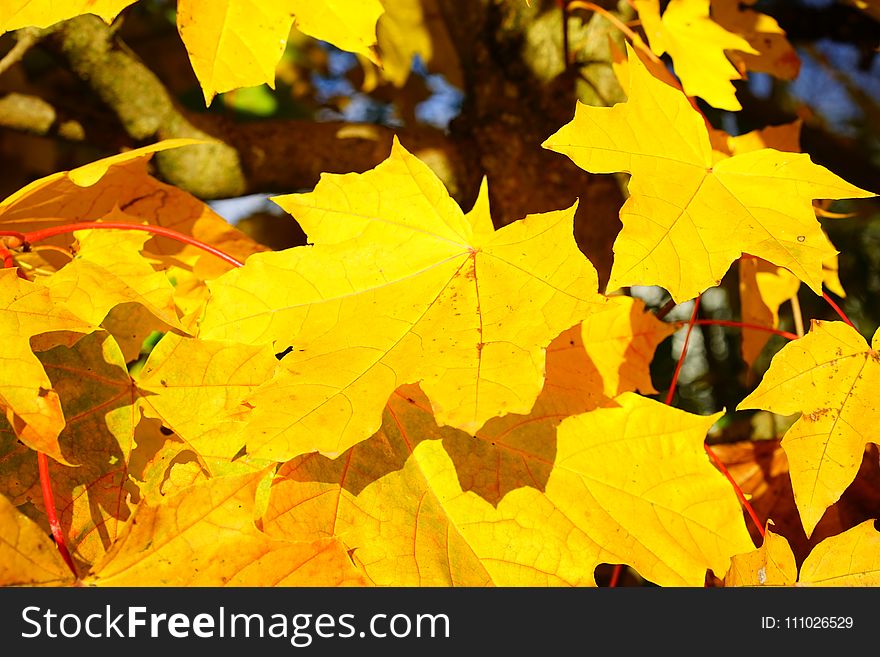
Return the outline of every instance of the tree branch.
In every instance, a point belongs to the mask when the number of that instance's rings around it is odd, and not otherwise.
[[[10,93],[0,97],[0,126],[41,136],[56,136],[69,141],[83,141],[86,137],[86,132],[80,121],[60,115],[59,111],[48,102],[39,97],[16,93]]]
[[[74,73],[115,113],[126,133],[137,142],[181,137],[212,138],[223,143],[157,153],[156,160],[160,175],[166,180],[204,199],[230,197],[256,192],[292,190],[314,186],[322,171],[335,172],[365,171],[385,159],[390,151],[392,131],[379,126],[301,121],[272,121],[238,124],[218,115],[188,113],[177,105],[161,81],[127,48],[121,47],[110,28],[94,16],[83,16],[67,22],[58,30],[54,42]],[[456,150],[444,134],[435,130],[398,131],[403,144],[418,154],[421,149],[453,190],[458,167],[455,162]]]

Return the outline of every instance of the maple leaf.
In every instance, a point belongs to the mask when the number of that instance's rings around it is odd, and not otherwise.
[[[821,294],[822,262],[836,254],[815,217],[811,202],[812,198],[855,198],[875,195],[850,184],[810,160],[809,155],[762,149],[715,161],[704,121],[681,92],[652,77],[636,54],[629,50],[630,92],[628,101],[609,108],[577,106],[575,118],[544,142],[545,147],[569,156],[579,167],[594,173],[629,172],[629,197],[620,212],[623,227],[614,244],[614,261],[608,285],[609,290],[632,284],[655,284],[666,288],[678,303],[718,284],[732,262],[746,252],[788,269],[817,293]]]
[[[66,0],[62,3],[55,0],[5,0],[0,7],[0,33],[31,26],[44,28],[63,20],[69,19],[82,14],[95,14],[109,24],[125,7],[132,4],[137,0]]]
[[[874,520],[867,520],[840,534],[825,539],[816,545],[804,561],[798,573],[794,556],[785,537],[777,535],[768,529],[763,545],[754,552],[733,556],[730,573],[725,583],[731,586],[806,586],[863,587],[880,585],[880,532],[874,530]]]
[[[797,581],[797,566],[795,558],[785,537],[776,534],[767,527],[764,540],[760,548],[750,552],[734,556],[731,561],[730,569],[724,580],[725,586],[791,586]]]
[[[341,49],[362,54],[374,60],[371,47],[376,41],[376,23],[384,9],[379,0],[272,0],[268,2],[253,0],[180,0],[177,13],[177,25],[208,106],[215,94],[241,87],[253,86],[265,83],[274,89],[275,67],[281,58],[292,25],[310,36],[328,41]]]
[[[236,477],[222,477],[205,481],[158,501],[143,500],[138,506],[131,520],[112,548],[83,581],[88,585],[111,586],[128,586],[149,584],[155,586],[322,586],[363,585],[367,582],[355,568],[341,544],[336,539],[318,539],[311,541],[296,541],[273,539],[257,529],[254,523],[255,494],[263,471]]]
[[[230,460],[246,442],[243,434],[245,423],[235,412],[242,409],[240,401],[260,385],[271,378],[278,367],[278,361],[269,347],[189,339],[169,333],[164,336],[154,348],[137,378],[137,386],[142,396],[141,405],[148,416],[160,419],[200,456],[212,459]]]
[[[547,349],[544,386],[529,414],[511,414],[489,419],[474,435],[456,430],[443,430],[442,435],[443,446],[455,465],[460,485],[464,491],[472,491],[490,503],[496,504],[509,492],[525,485],[543,491],[551,472],[556,453],[556,431],[560,422],[568,417],[589,411],[610,402],[605,393],[607,387],[600,372],[585,350],[581,326],[573,326],[553,340]],[[396,391],[420,409],[433,427],[430,404],[417,387],[405,386]]]
[[[79,562],[88,563],[103,554],[130,513],[130,497],[135,491],[129,466],[135,447],[135,431],[141,416],[134,406],[134,388],[121,353],[114,340],[104,332],[96,332],[82,338],[72,347],[60,346],[37,353],[64,410],[66,425],[59,437],[60,452],[77,467],[51,464],[51,476],[57,514],[71,553]],[[0,478],[0,489],[16,503],[30,502],[35,506],[32,519],[46,523],[35,452],[20,445],[8,442],[0,452],[0,457],[6,465]]]
[[[785,434],[782,444],[788,458],[795,500],[808,538],[827,508],[837,500],[858,472],[867,443],[876,441],[874,430],[880,420],[875,400],[880,378],[877,350],[880,346],[880,329],[875,335],[870,348],[856,330],[841,322],[826,322],[814,320],[807,336],[785,346],[774,357],[759,386],[738,405],[738,409],[759,408],[783,414],[801,413],[801,417]]]
[[[739,262],[739,285],[742,321],[750,324],[779,328],[779,309],[782,304],[795,296],[800,288],[800,281],[786,269],[771,264],[757,258],[743,256]],[[742,353],[744,361],[750,366],[754,364],[770,337],[762,332],[746,330],[742,335]]]
[[[272,345],[277,353],[292,348],[282,361],[285,370],[246,399],[254,409],[250,421],[248,451],[252,456],[282,461],[311,450],[337,455],[379,429],[382,409],[392,391],[404,383],[422,382],[439,422],[474,431],[492,416],[529,412],[544,382],[544,351],[552,339],[605,304],[596,291],[598,276],[573,239],[573,209],[528,216],[495,232],[490,219],[485,186],[475,210],[465,216],[432,171],[395,141],[390,158],[365,174],[323,175],[314,192],[275,198],[281,206],[293,213],[315,245],[251,256],[245,266],[210,282],[211,294],[200,329],[199,338]]]
[[[657,319],[653,313],[647,312],[643,301],[629,297],[611,297],[608,310],[585,320],[582,325],[584,348],[599,372],[604,382],[604,394],[611,398],[623,392],[637,390],[645,394],[653,394],[657,392],[652,385],[649,368],[658,344],[675,331],[675,327]]]
[[[390,399],[381,431],[334,461],[318,455],[303,456],[283,466],[272,486],[262,527],[273,536],[308,535],[336,536],[354,551],[354,558],[374,583],[404,585],[594,585],[593,573],[599,562],[627,562],[651,581],[666,585],[700,585],[708,568],[725,573],[730,555],[752,548],[739,506],[724,478],[708,464],[702,445],[706,430],[718,416],[697,417],[628,392],[616,399],[620,408],[603,408],[561,421],[555,463],[543,491],[524,486],[508,492],[496,505],[460,487],[452,461],[443,448],[452,429],[438,427],[423,405],[426,401],[420,393],[409,390]]]
[[[751,8],[757,0],[711,0],[712,17],[720,26],[728,31],[744,37],[756,54],[751,54],[747,51],[736,51],[729,53],[732,59],[742,71],[746,70],[767,73],[781,79],[791,80],[797,77],[800,70],[800,60],[794,48],[788,41],[783,30],[774,18]]]
[[[55,546],[45,532],[34,522],[19,512],[5,496],[0,493],[0,586],[22,586],[45,585],[55,586],[72,583],[72,577]]]
[[[652,51],[659,56],[668,52],[672,58],[676,72],[687,95],[701,97],[714,107],[735,111],[742,109],[730,80],[741,80],[741,75],[724,54],[724,50],[734,50],[754,54],[758,54],[744,38],[727,30],[710,18],[710,0],[670,0],[661,18],[659,0],[634,0],[633,5],[638,12]]]
[[[77,252],[72,261],[55,273],[40,281],[49,288],[52,298],[58,302],[77,309],[78,315],[90,323],[100,324],[112,308],[121,303],[138,303],[148,310],[168,328],[184,331],[179,321],[176,305],[173,297],[174,289],[164,272],[156,271],[140,254],[145,241],[151,236],[143,232],[107,231],[77,231],[75,235],[78,243]]]
[[[0,270],[0,339],[4,346],[0,367],[0,407],[5,410],[7,419],[21,441],[33,449],[42,452],[63,463],[69,463],[62,455],[57,438],[65,424],[59,398],[37,357],[33,353],[32,347],[45,349],[58,344],[72,345],[83,335],[98,329],[53,301],[47,288],[19,278],[15,269]]]
[[[383,77],[398,87],[402,87],[408,78],[411,70],[413,56],[419,56],[424,63],[431,62],[433,54],[432,40],[426,24],[426,19],[421,0],[381,0],[384,10],[378,21],[376,32],[381,57]]]
[[[145,223],[171,229],[211,245],[242,261],[249,255],[266,249],[232,226],[200,200],[176,187],[160,182],[148,174],[147,165],[154,152],[201,143],[188,140],[168,140],[99,160],[68,172],[60,172],[37,180],[8,197],[0,205],[0,228],[24,233],[53,228],[72,223],[90,222],[99,220],[138,224]],[[169,322],[173,315],[189,316],[200,309],[209,293],[204,282],[230,269],[230,264],[194,246],[159,236],[152,236],[143,246],[142,255],[161,264],[167,278],[175,281],[174,302],[180,311],[174,314],[166,307],[161,311]],[[154,313],[129,305],[121,312],[110,311],[102,325],[116,336],[128,359],[136,358],[144,338],[153,330],[167,330],[167,322],[158,321]],[[17,254],[17,260],[38,278],[67,264],[70,260],[50,251]],[[42,245],[69,248],[71,235],[58,235],[40,241]],[[144,271],[143,263],[126,265]],[[111,258],[111,253],[97,257]]]

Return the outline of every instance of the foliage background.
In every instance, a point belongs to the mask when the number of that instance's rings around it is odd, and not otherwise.
[[[550,131],[570,118],[574,96],[587,103],[611,105],[623,97],[608,65],[607,36],[621,37],[602,17],[580,12],[570,15],[568,47],[582,65],[564,71],[561,8],[553,1],[500,0],[483,3],[493,35],[483,48],[463,45],[470,28],[468,3],[432,0],[436,54],[433,62],[414,61],[412,73],[401,88],[373,79],[374,73],[353,55],[294,33],[278,71],[275,92],[264,86],[221,94],[207,109],[174,23],[174,3],[169,0],[140,0],[109,29],[82,18],[75,30],[43,40],[0,77],[0,198],[37,178],[152,141],[155,132],[131,124],[112,103],[105,102],[85,72],[95,63],[77,63],[76,30],[96,43],[115,35],[127,53],[154,74],[160,86],[133,85],[117,90],[149,118],[162,92],[173,101],[179,116],[243,149],[245,144],[276,144],[263,168],[246,163],[247,179],[242,187],[206,184],[184,171],[176,182],[209,200],[219,213],[263,243],[277,249],[305,242],[294,221],[266,200],[267,196],[310,189],[320,171],[364,171],[385,157],[391,130],[401,135],[403,143],[435,147],[436,160],[429,162],[464,208],[473,203],[479,176],[488,172],[498,222],[506,223],[531,212],[567,207],[575,195],[585,197],[576,230],[579,244],[599,269],[601,287],[608,274],[624,179],[590,177],[537,147]],[[713,124],[733,134],[801,119],[803,152],[857,186],[877,191],[880,168],[880,22],[849,5],[831,0],[760,0],[754,7],[778,19],[802,60],[799,77],[789,82],[758,73],[735,85],[744,110],[735,114],[700,105]],[[679,407],[701,414],[734,408],[759,378],[784,340],[774,337],[751,372],[740,360],[738,332],[714,326],[695,327],[679,384]],[[850,218],[821,220],[840,252],[840,277],[847,294],[841,305],[868,340],[880,324],[880,202],[875,199],[854,203],[836,202],[830,210],[857,213]],[[754,437],[778,438],[785,425],[765,426],[766,415],[741,412],[724,417],[716,441]],[[736,318],[739,306],[735,267],[719,287],[703,295],[702,316],[720,319]],[[652,371],[658,391],[667,389],[684,336],[680,332],[660,345]],[[379,140],[351,149],[314,127],[316,123],[337,128],[341,122],[360,130],[381,129]],[[574,182],[544,194],[543,165],[549,159],[572,175]],[[803,286],[799,296],[805,317],[837,319],[824,302]],[[657,287],[630,290],[656,308],[665,304],[669,296]],[[598,3],[631,19],[634,11],[623,1]],[[693,307],[688,302],[671,310],[668,320],[687,320]],[[0,36],[0,58],[15,46],[14,35]],[[793,331],[792,316],[785,306],[780,328]],[[481,74],[502,62],[498,76],[481,78]],[[462,16],[448,22],[456,4]]]

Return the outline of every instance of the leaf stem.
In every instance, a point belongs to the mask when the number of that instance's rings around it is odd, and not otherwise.
[[[78,578],[77,570],[67,547],[63,532],[57,514],[48,467],[48,458],[46,454],[38,451],[37,455],[39,476],[44,505],[52,534],[57,548],[66,564],[76,578]],[[3,268],[10,268],[15,267],[14,259],[7,247],[0,242],[0,256],[3,260]],[[19,267],[17,271],[19,277],[27,279]]]
[[[797,334],[781,330],[766,326],[737,321],[714,319],[699,319],[694,322],[695,325],[716,325],[756,330],[773,333],[790,340],[794,340],[800,338]]]
[[[704,449],[715,465],[721,472],[731,483],[738,498],[753,522],[759,533],[762,538],[765,536],[765,530],[756,513],[751,505],[746,498],[744,493],[724,464],[711,448],[709,445],[704,443]]]
[[[3,268],[12,268],[16,266],[13,255],[3,244],[0,244],[0,257],[2,257],[3,263]]]
[[[608,586],[611,588],[616,588],[618,583],[624,567],[623,564],[616,564],[613,569],[610,581]]]
[[[243,263],[230,255],[189,235],[164,227],[146,224],[132,224],[117,222],[80,222],[45,228],[27,233],[23,233],[12,231],[0,231],[0,236],[16,237],[22,240],[24,246],[39,242],[54,236],[70,233],[81,230],[130,230],[141,231],[164,237],[199,248],[221,259],[235,267],[242,267]]]
[[[827,302],[843,321],[851,327],[855,329],[856,328],[852,322],[840,307],[830,297],[827,293],[823,291],[823,299]]]
[[[795,326],[796,333],[798,337],[804,337],[804,328],[802,311],[798,297],[797,292],[796,292],[789,300],[792,312],[792,315]]]
[[[694,302],[693,312],[687,325],[687,329],[684,342],[681,351],[665,400],[666,405],[672,405],[672,403],[681,369],[686,356],[687,351],[692,330],[697,320],[697,314],[699,309],[701,296],[697,296]]]
[[[41,490],[47,517],[56,546],[68,567],[77,579],[78,574],[74,563],[67,547],[64,535],[57,514],[48,467],[48,458],[45,453],[37,452],[38,464]]]

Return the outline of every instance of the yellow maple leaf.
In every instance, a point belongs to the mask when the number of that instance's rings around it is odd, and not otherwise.
[[[148,174],[147,165],[156,151],[202,143],[196,140],[168,140],[99,160],[67,172],[61,172],[36,180],[0,202],[0,228],[25,233],[74,223],[113,219],[117,222],[139,224],[148,223],[177,231],[211,245],[242,261],[249,255],[266,249],[232,226],[200,200],[182,190],[159,181]],[[161,262],[168,278],[176,281],[174,300],[182,315],[190,314],[202,305],[207,295],[205,280],[215,277],[231,268],[230,264],[194,246],[158,236],[153,236],[143,245],[144,256]],[[114,333],[127,355],[136,357],[142,341],[151,330],[163,329],[164,325],[152,318],[154,313],[141,313],[142,321],[138,322],[139,338],[128,340],[118,331]],[[54,253],[41,251],[36,254],[17,254],[17,260],[31,266],[38,266],[35,277],[60,268],[70,260]],[[59,235],[42,241],[41,245],[70,247],[72,236]],[[112,310],[104,327],[112,323],[114,329],[122,323]]]
[[[810,160],[807,154],[781,152],[766,148],[715,161],[704,120],[681,93],[653,77],[630,48],[630,92],[628,101],[609,108],[578,106],[574,118],[546,141],[543,146],[569,156],[579,167],[594,173],[628,172],[630,196],[620,211],[623,227],[614,244],[614,261],[607,289],[611,290],[633,284],[655,284],[666,288],[678,303],[718,284],[732,262],[746,252],[786,268],[821,295],[823,261],[836,254],[816,218],[811,205],[812,198],[855,198],[875,195],[850,184]]]
[[[779,309],[782,304],[796,295],[800,287],[800,281],[787,270],[757,258],[745,256],[739,260],[739,287],[742,322],[775,328],[779,327]],[[742,357],[749,366],[753,365],[769,339],[769,335],[759,331],[745,330],[742,334]]]
[[[331,42],[339,48],[374,58],[371,47],[376,42],[376,22],[384,10],[380,0],[179,0],[177,16],[178,28],[208,105],[215,94],[241,87],[253,86],[265,83],[274,89],[275,69],[284,51],[292,24],[310,36]]]
[[[18,511],[4,495],[0,494],[0,586],[31,586],[38,585],[55,586],[72,583],[72,577],[54,544],[43,529]]]
[[[785,537],[775,534],[768,527],[762,545],[757,549],[753,551],[734,556],[731,560],[731,566],[727,575],[724,579],[725,586],[791,586],[797,581],[797,565],[789,544]]]
[[[739,69],[767,73],[781,79],[791,80],[797,77],[800,69],[800,60],[794,48],[787,40],[785,32],[774,18],[751,8],[757,0],[711,0],[712,17],[723,28],[744,38],[754,50],[755,54],[744,51],[734,51],[729,54]]]
[[[49,471],[57,513],[70,553],[77,562],[87,564],[102,555],[131,513],[131,496],[135,491],[129,466],[135,446],[135,431],[140,416],[133,404],[135,390],[120,351],[113,338],[101,331],[82,337],[73,347],[59,346],[37,354],[62,405],[67,422],[58,439],[62,452],[75,468],[52,463]],[[15,490],[15,504],[32,503],[32,519],[45,525],[45,511],[35,452],[11,441],[0,447],[0,460],[12,466],[0,473],[0,487],[8,496]]]
[[[137,0],[66,0],[62,3],[55,0],[5,0],[0,6],[0,34],[8,31],[30,26],[44,28],[63,20],[69,19],[82,14],[95,14],[109,24],[125,7],[132,4]]]
[[[730,574],[724,583],[729,586],[792,586],[815,587],[821,586],[850,587],[880,586],[880,533],[875,529],[873,520],[867,520],[848,530],[823,540],[814,547],[801,566],[799,576],[793,553],[785,537],[777,535],[768,529],[764,544],[758,550],[733,557]]]
[[[332,538],[295,541],[272,538],[257,529],[254,523],[255,494],[263,472],[235,477],[223,477],[204,481],[158,501],[144,500],[137,508],[131,520],[105,557],[93,566],[84,584],[103,586],[316,586],[364,585],[368,583],[355,568],[341,544]]]
[[[472,491],[490,503],[496,504],[509,492],[524,485],[543,490],[552,470],[556,451],[556,429],[565,418],[592,410],[611,401],[604,393],[603,377],[585,349],[581,326],[573,326],[553,340],[547,349],[545,383],[530,413],[524,414],[511,414],[490,419],[473,435],[462,431],[450,430],[442,432],[443,445],[455,465],[460,485],[464,491]],[[394,394],[406,396],[429,418],[431,413],[430,404],[417,387],[404,386]]]
[[[724,50],[735,50],[747,53],[757,54],[750,44],[742,37],[723,28],[709,16],[710,0],[670,0],[661,18],[659,0],[634,0],[633,5],[637,10],[652,51],[659,56],[668,52],[672,59],[677,74],[687,95],[701,97],[714,107],[735,111],[742,109],[731,81],[742,77],[725,55]]]
[[[42,279],[42,283],[49,288],[53,299],[76,309],[79,316],[91,323],[100,324],[112,308],[121,303],[138,303],[146,308],[168,328],[184,331],[179,321],[173,295],[174,289],[164,272],[157,271],[141,255],[144,243],[150,236],[145,232],[97,231],[77,231],[78,248],[74,259],[55,273]],[[107,219],[113,221],[111,214]]]
[[[837,587],[856,586],[880,586],[880,534],[874,527],[874,520],[867,520],[842,533],[825,539],[814,548],[801,565],[799,580],[799,586],[833,586]]]
[[[676,330],[674,326],[656,319],[654,313],[646,312],[644,302],[630,297],[611,297],[608,310],[585,320],[582,324],[582,337],[585,350],[597,368],[604,383],[604,394],[610,398],[624,392],[637,390],[645,394],[657,393],[652,384],[649,369],[657,345]]]
[[[154,348],[136,380],[142,394],[141,405],[146,415],[160,419],[200,456],[209,459],[231,459],[245,443],[244,431],[245,423],[235,412],[241,409],[241,400],[263,383],[271,378],[280,364],[269,347],[189,339],[170,333],[164,336]]]
[[[380,585],[477,585],[524,586],[594,585],[595,566],[604,562],[628,562],[650,581],[663,585],[702,585],[707,568],[726,573],[730,556],[752,548],[738,502],[726,481],[708,462],[702,447],[707,429],[718,416],[697,417],[628,392],[617,399],[620,408],[603,408],[561,421],[554,466],[544,487],[522,486],[510,491],[495,504],[462,488],[452,460],[443,448],[454,429],[438,427],[421,405],[419,392],[391,398],[380,433],[335,460],[309,454],[284,465],[273,484],[262,526],[273,536],[310,535],[336,536],[346,544],[369,579]]]
[[[419,56],[425,64],[432,59],[433,47],[431,35],[426,24],[425,12],[422,5],[422,0],[381,0],[385,11],[379,19],[377,26],[377,40],[381,56],[383,77],[396,86],[402,87],[408,78],[411,70],[413,56]]]
[[[421,382],[440,423],[475,431],[492,416],[529,412],[544,382],[544,351],[553,338],[604,305],[605,299],[596,293],[597,273],[575,244],[572,227],[574,208],[531,216],[494,231],[486,209],[464,214],[431,170],[395,141],[390,158],[365,174],[323,175],[314,192],[275,199],[298,220],[315,245],[251,256],[245,266],[210,282],[211,294],[200,329],[200,338],[272,345],[277,353],[292,348],[282,362],[287,369],[248,398],[252,412],[247,449],[252,456],[282,460],[313,450],[336,455],[376,432],[381,422],[381,412],[391,392],[404,383]]]
[[[98,329],[51,299],[49,289],[18,277],[15,269],[0,270],[0,335],[4,348],[0,364],[0,406],[21,441],[33,449],[42,452],[63,463],[67,463],[58,444],[58,436],[65,424],[59,398],[32,348],[45,349],[58,344],[72,345],[83,335]]]
[[[782,444],[788,458],[794,496],[806,534],[810,536],[827,508],[837,500],[858,472],[867,442],[877,442],[876,430],[880,417],[875,401],[880,379],[880,355],[880,330],[875,334],[870,348],[856,330],[841,322],[826,322],[814,320],[807,336],[787,345],[775,355],[759,386],[738,405],[739,409],[758,408],[786,415],[801,413],[800,417],[784,436]]]

